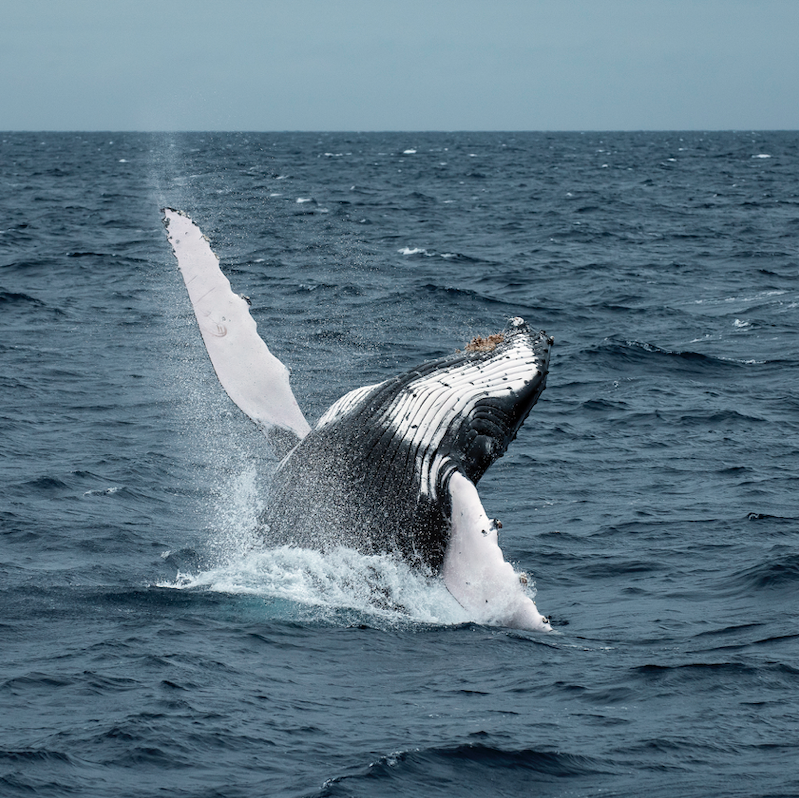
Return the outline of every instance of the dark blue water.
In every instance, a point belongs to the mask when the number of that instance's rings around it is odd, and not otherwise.
[[[795,133],[640,134],[190,134],[2,134],[0,140],[0,790],[3,796],[579,796],[799,796],[799,136]],[[548,388],[505,458],[493,466],[479,487],[487,513],[504,521],[500,541],[507,558],[535,580],[537,607],[552,618],[555,634],[526,633],[472,625],[442,586],[385,557],[258,548],[253,530],[274,460],[263,437],[226,398],[209,365],[158,212],[165,203],[188,211],[212,241],[236,290],[251,297],[260,332],[293,373],[294,391],[311,422],[340,394],[451,351],[518,314],[555,337]]]

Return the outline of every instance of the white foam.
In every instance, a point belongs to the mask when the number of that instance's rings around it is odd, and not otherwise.
[[[284,546],[271,549],[252,549],[209,569],[195,574],[179,572],[174,580],[158,583],[158,587],[182,590],[193,589],[264,599],[264,615],[270,617],[270,605],[278,607],[281,618],[332,620],[343,609],[370,616],[371,622],[453,624],[468,622],[469,617],[447,590],[442,580],[420,574],[389,555],[365,555],[344,546],[325,553],[309,549]]]
[[[83,492],[83,496],[91,496],[112,495],[122,489],[120,486],[115,486],[105,489],[94,489]]]
[[[414,248],[404,247],[400,249],[399,248],[398,253],[404,255],[411,255],[422,254],[426,255],[429,253],[423,248]]]

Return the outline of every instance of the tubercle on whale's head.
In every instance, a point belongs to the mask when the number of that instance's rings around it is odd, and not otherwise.
[[[545,379],[548,372],[550,351],[555,339],[544,331],[533,328],[520,317],[512,317],[501,332],[478,340],[484,345],[466,348],[466,355],[487,363],[509,357],[515,360],[520,357],[528,362],[531,357],[535,362],[535,367],[530,377],[537,382],[536,374]]]
[[[499,345],[504,342],[505,338],[504,333],[499,333],[486,336],[475,336],[465,348],[465,352],[491,352]]]
[[[548,360],[548,349],[554,344],[554,339],[543,331],[535,331],[519,316],[510,318],[501,332],[484,336],[475,336],[465,347],[464,352],[469,353],[491,353],[504,344],[509,344],[515,341],[518,336],[525,336],[533,341],[536,352],[541,354],[545,367]]]

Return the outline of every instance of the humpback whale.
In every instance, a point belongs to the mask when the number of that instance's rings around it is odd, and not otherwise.
[[[271,442],[284,456],[274,476],[262,524],[265,538],[272,543],[327,549],[344,544],[365,553],[389,553],[442,578],[448,590],[476,622],[533,630],[551,630],[525,589],[526,579],[505,560],[498,542],[499,521],[488,518],[475,486],[491,464],[504,454],[545,387],[552,338],[529,327],[520,317],[511,319],[500,334],[475,339],[463,350],[423,364],[382,382],[352,390],[334,403],[312,429],[305,419],[290,386],[288,369],[273,355],[259,335],[246,298],[234,294],[206,237],[186,214],[166,207],[163,212],[168,238],[178,262],[206,348],[220,382],[233,402],[267,434]]]

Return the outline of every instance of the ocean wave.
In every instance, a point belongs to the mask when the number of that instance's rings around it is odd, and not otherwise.
[[[687,662],[671,665],[647,664],[633,668],[632,673],[650,685],[657,685],[661,691],[670,691],[675,695],[698,691],[738,695],[745,688],[752,687],[759,691],[782,690],[786,688],[795,689],[799,675],[799,669],[787,663],[771,662],[742,662],[729,659],[731,652],[719,650],[718,655],[726,658],[713,662]]]
[[[765,513],[753,512],[747,513],[747,520],[754,521],[761,521],[768,520],[766,521],[784,522],[788,523],[792,526],[796,526],[799,519],[789,516],[779,516]]]
[[[613,762],[567,752],[532,749],[505,749],[482,743],[467,743],[458,745],[422,748],[400,751],[380,757],[358,772],[327,779],[320,791],[312,794],[313,798],[332,798],[394,793],[403,795],[452,796],[454,785],[468,785],[467,794],[499,796],[525,794],[533,779],[539,793],[549,783],[615,773]]]
[[[518,305],[498,298],[489,296],[473,289],[427,283],[414,290],[417,295],[425,294],[427,299],[440,297],[441,301],[467,303],[471,306],[485,310],[485,308],[503,308],[503,315],[498,318],[499,326],[503,326],[506,319],[515,314]]]
[[[47,673],[33,671],[26,674],[7,679],[0,683],[0,692],[8,692],[14,695],[42,691],[48,693],[54,689],[70,686],[74,683],[73,679],[57,677]]]
[[[62,751],[43,749],[27,749],[19,747],[0,751],[0,767],[4,770],[11,768],[4,776],[0,776],[0,784],[14,789],[15,794],[20,787],[20,794],[34,794],[42,793],[38,785],[21,783],[18,779],[18,774],[13,774],[16,769],[32,766],[38,768],[53,768],[73,767],[78,763],[74,757]],[[56,786],[51,782],[48,787]],[[68,788],[65,792],[71,792]]]
[[[70,489],[70,486],[63,480],[58,477],[47,475],[42,475],[33,479],[14,485],[9,485],[9,491],[24,497],[33,496],[37,494],[43,494],[48,495],[59,494]]]
[[[745,569],[741,569],[732,575],[729,588],[739,591],[796,591],[799,587],[799,555],[791,550],[785,550],[779,554]]]
[[[24,305],[31,304],[40,307],[44,307],[45,303],[38,299],[21,292],[15,292],[0,290],[0,306],[5,305]]]
[[[585,355],[608,366],[618,367],[641,366],[662,373],[664,369],[695,375],[700,374],[714,375],[743,369],[755,362],[750,360],[729,358],[711,355],[689,350],[675,350],[665,349],[643,341],[609,337],[600,344],[591,346],[584,350]]]

